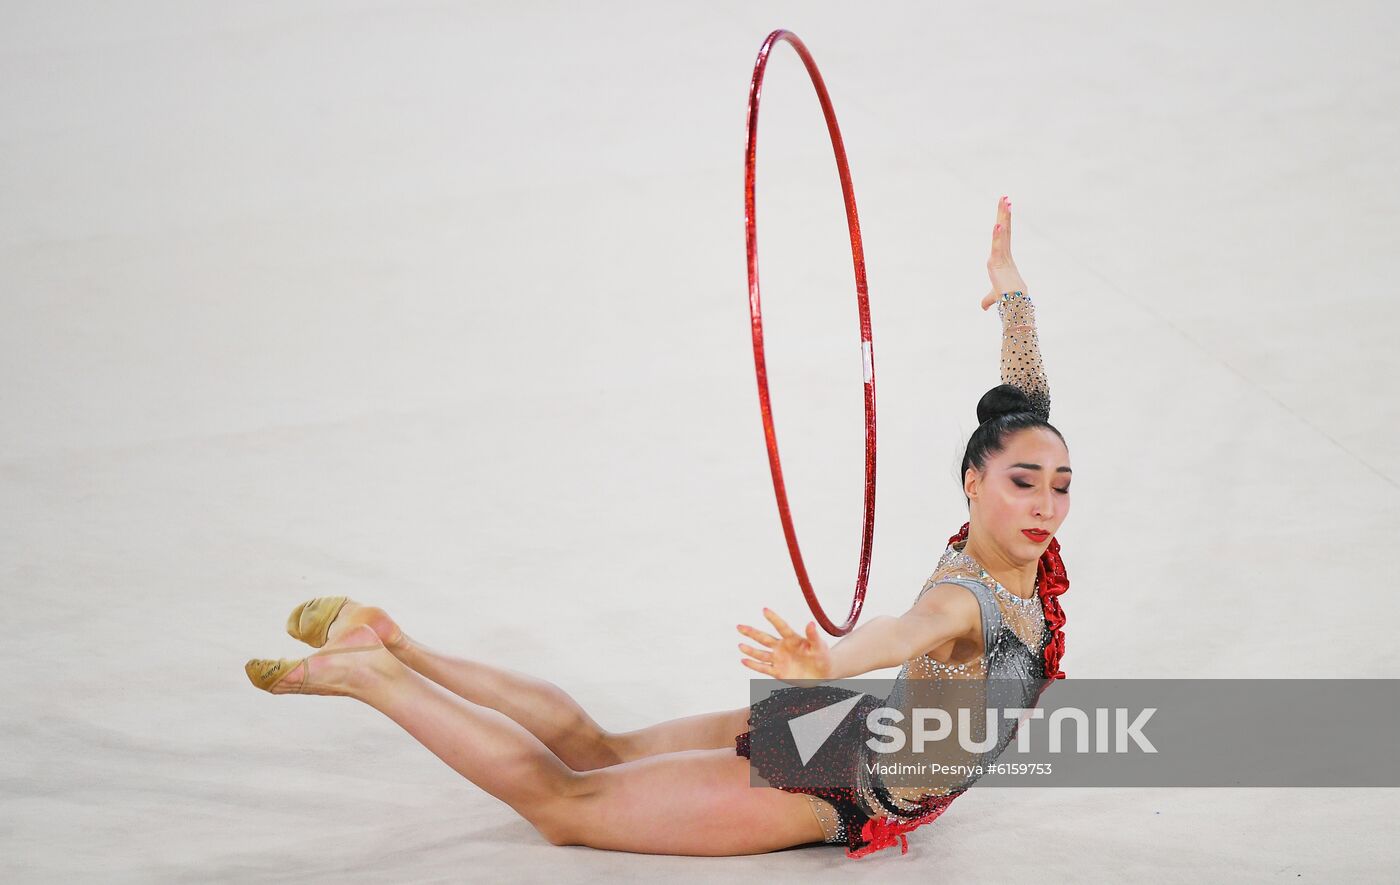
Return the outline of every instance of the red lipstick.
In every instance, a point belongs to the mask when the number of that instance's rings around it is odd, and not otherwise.
[[[1036,543],[1040,543],[1049,537],[1049,533],[1042,530],[1029,529],[1027,530],[1022,530],[1023,535]]]

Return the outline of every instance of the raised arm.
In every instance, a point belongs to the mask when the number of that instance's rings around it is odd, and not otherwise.
[[[1001,366],[1001,383],[1013,385],[1025,392],[1040,416],[1048,420],[1050,405],[1049,385],[1040,354],[1035,319],[1035,309],[1011,254],[1011,203],[1005,196],[998,202],[997,219],[992,232],[991,251],[987,265],[993,288],[983,299],[981,305],[984,310],[996,302],[1003,327]]]
[[[1015,386],[1025,392],[1042,418],[1048,420],[1050,408],[1050,389],[1040,353],[1035,318],[1035,308],[1029,296],[1022,291],[1003,293],[997,304],[1003,327],[1001,359],[1001,382]]]

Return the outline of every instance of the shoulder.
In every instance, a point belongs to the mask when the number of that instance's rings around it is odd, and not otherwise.
[[[942,579],[936,574],[927,581],[924,590],[911,608],[914,613],[951,619],[964,628],[964,632],[970,635],[976,632],[981,620],[981,607],[975,593],[964,584]]]

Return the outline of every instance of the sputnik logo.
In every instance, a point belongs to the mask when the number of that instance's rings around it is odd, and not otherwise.
[[[791,719],[788,724],[791,733],[802,764],[806,765],[865,694],[858,694],[849,698]]]

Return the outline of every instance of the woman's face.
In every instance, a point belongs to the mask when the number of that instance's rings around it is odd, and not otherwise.
[[[1069,512],[1071,471],[1067,448],[1057,434],[1043,427],[1020,430],[1009,436],[1006,447],[988,461],[985,471],[980,474],[970,467],[965,477],[965,493],[969,498],[972,521],[1014,560],[1025,562],[1038,560]],[[1033,530],[1041,530],[1046,534],[1038,535]]]

